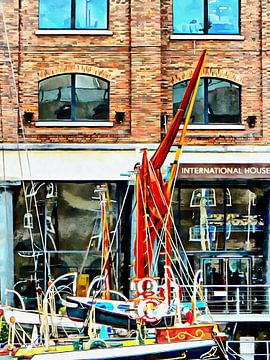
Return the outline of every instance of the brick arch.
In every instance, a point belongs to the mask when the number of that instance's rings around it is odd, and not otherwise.
[[[208,67],[210,68],[205,68],[203,72],[202,77],[212,77],[221,78],[225,80],[231,81],[241,85],[244,83],[244,79],[242,75],[237,74],[234,72],[226,70],[227,69],[214,68]],[[185,80],[189,80],[192,76],[193,74],[193,70],[189,70],[184,72],[180,73],[173,77],[172,82],[173,86],[174,85]]]
[[[68,65],[64,65],[50,68],[37,72],[38,81],[39,81],[45,78],[66,73],[82,73],[99,77],[103,78],[109,81],[113,80],[112,79],[112,74],[108,71],[105,69],[100,68],[93,66],[74,64],[73,65],[69,64]]]

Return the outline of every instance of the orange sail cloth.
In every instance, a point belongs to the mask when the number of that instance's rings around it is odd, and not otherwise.
[[[147,192],[147,186],[148,164],[146,150],[144,150],[142,164],[136,176],[136,198],[137,202],[136,213],[136,222],[137,226],[136,231],[136,238],[134,252],[135,250],[135,262],[134,266],[135,274],[138,278],[144,277],[148,272],[147,265],[148,267],[147,252],[147,221],[145,208]]]
[[[144,149],[142,164],[138,169],[138,173],[136,176],[137,223],[135,247],[134,248],[135,262],[134,266],[135,276],[141,278],[150,276],[154,245],[157,233],[166,221],[166,232],[170,231],[171,223],[170,217],[168,213],[170,200],[170,190],[164,182],[161,175],[160,169],[165,160],[176,137],[180,125],[183,119],[190,102],[191,97],[203,66],[207,51],[203,51],[200,57],[192,77],[188,85],[178,111],[173,120],[166,135],[150,161],[147,158],[147,153]],[[167,234],[167,247],[166,251],[170,252],[171,248]]]
[[[168,199],[166,199],[164,194],[166,194],[161,184],[157,179],[155,172],[148,160],[146,150],[144,150],[142,164],[136,178],[136,189],[137,209],[136,213],[137,219],[137,223],[135,249],[135,273],[138,278],[146,277],[150,275],[154,243],[157,235],[156,232],[156,228],[160,228],[163,223],[165,214],[167,213],[168,205]]]

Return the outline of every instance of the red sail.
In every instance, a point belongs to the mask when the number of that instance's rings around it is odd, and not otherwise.
[[[166,222],[166,232],[170,231],[171,221],[168,215],[170,198],[170,190],[166,189],[166,185],[163,181],[161,174],[160,169],[165,160],[176,137],[178,130],[190,101],[191,97],[205,59],[206,51],[202,52],[192,77],[188,85],[178,111],[166,135],[150,161],[148,161],[146,149],[144,150],[142,164],[136,177],[137,220],[136,239],[134,250],[135,250],[135,262],[134,270],[137,277],[141,278],[149,276],[152,262],[154,245],[157,233]],[[167,234],[167,252],[171,250],[170,240],[168,238],[169,234]]]
[[[143,278],[149,272],[147,268],[148,264],[147,257],[147,226],[146,211],[147,187],[148,167],[148,163],[146,150],[144,150],[142,164],[136,177],[136,198],[137,202],[136,213],[136,221],[137,225],[136,232],[136,238],[134,251],[135,253],[135,262],[134,267],[135,275],[139,278]]]
[[[135,249],[135,273],[138,278],[146,277],[150,275],[150,271],[152,260],[154,243],[157,235],[156,228],[160,228],[163,223],[165,215],[168,209],[168,199],[165,198],[166,193],[165,192],[156,176],[155,172],[148,160],[146,150],[144,150],[142,164],[136,178],[136,188],[137,210],[136,214],[137,218],[137,223]]]

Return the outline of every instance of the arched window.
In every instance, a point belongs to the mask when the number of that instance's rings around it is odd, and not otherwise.
[[[108,29],[108,0],[39,0],[39,29]]]
[[[66,120],[73,121],[92,120],[96,121],[99,120],[108,121],[109,117],[109,82],[98,77],[89,75],[72,73],[73,74],[63,74],[44,79],[39,82],[39,120]]]
[[[173,32],[176,34],[190,34],[194,35],[207,34],[211,35],[220,34],[239,34],[240,23],[239,18],[239,0],[173,0]]]
[[[239,124],[241,120],[240,111],[240,92],[241,88],[238,84],[218,78],[201,78],[194,105],[190,121],[191,124]],[[188,83],[188,81],[183,81],[173,86],[173,112],[175,114],[183,97],[185,91]]]

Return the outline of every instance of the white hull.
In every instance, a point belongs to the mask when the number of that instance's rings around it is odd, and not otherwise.
[[[211,340],[203,340],[201,341],[195,341],[172,343],[147,345],[127,346],[113,348],[109,348],[86,350],[75,351],[49,354],[49,353],[34,355],[32,360],[59,360],[64,358],[66,360],[94,360],[103,359],[101,360],[137,358],[138,359],[154,359],[155,353],[158,359],[192,359],[205,359],[210,357],[213,360],[222,358],[216,353],[216,348],[217,346],[215,342]],[[195,356],[195,351],[200,353],[199,357]]]
[[[41,323],[42,314],[37,311],[33,310],[24,310],[15,308],[8,306],[2,306],[1,308],[4,312],[4,317],[9,325],[11,321],[11,317],[15,317],[15,322],[22,325],[40,325]],[[55,326],[59,328],[68,329],[76,329],[80,330],[83,326],[83,322],[75,321],[72,320],[66,316],[57,314],[53,315],[48,313],[48,324],[51,326]]]

